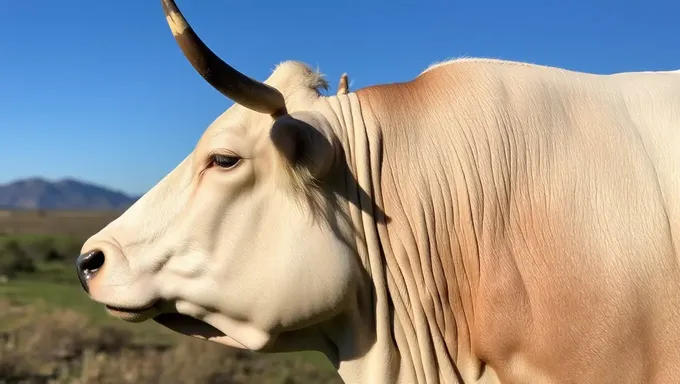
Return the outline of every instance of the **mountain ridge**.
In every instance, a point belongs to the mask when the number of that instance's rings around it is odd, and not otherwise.
[[[135,196],[113,188],[70,177],[51,180],[41,177],[30,177],[0,184],[0,209],[47,210],[125,210],[141,197]]]

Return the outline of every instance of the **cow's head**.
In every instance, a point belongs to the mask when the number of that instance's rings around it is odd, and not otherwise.
[[[126,212],[86,242],[77,261],[78,274],[85,289],[93,299],[106,305],[110,313],[129,321],[143,321],[151,318],[176,331],[236,347],[258,350],[269,349],[277,337],[287,332],[314,327],[346,310],[356,298],[362,271],[353,242],[355,235],[346,214],[346,202],[337,193],[340,177],[343,152],[331,123],[317,107],[325,101],[317,89],[326,85],[323,79],[304,65],[290,62],[279,66],[264,83],[249,78],[220,60],[199,39],[171,0],[162,0],[167,20],[181,49],[198,72],[217,89],[236,102],[209,126],[190,155]]]

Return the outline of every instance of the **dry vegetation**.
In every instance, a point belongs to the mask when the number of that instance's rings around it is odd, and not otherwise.
[[[38,235],[69,236],[81,238],[86,238],[98,231],[110,222],[119,216],[123,212],[115,211],[44,211],[0,210],[0,234],[11,235]]]
[[[83,238],[93,233],[118,215],[114,213],[99,214],[70,212],[44,213],[14,212],[10,215],[0,215],[0,274],[10,278],[6,281],[0,280],[0,383],[281,383],[342,383],[337,374],[324,359],[315,354],[266,355],[237,350],[175,334],[154,323],[128,324],[108,317],[102,308],[89,300],[81,289],[73,272],[72,264]]]
[[[169,343],[159,344],[135,342],[132,332],[111,326],[93,326],[85,315],[69,310],[58,310],[50,312],[37,312],[29,307],[16,307],[5,301],[0,303],[0,312],[9,313],[24,319],[13,324],[10,331],[0,332],[0,381],[34,383],[268,383],[341,383],[333,372],[322,370],[303,358],[282,358],[272,355],[260,355],[228,348],[200,340],[183,337],[173,345]]]

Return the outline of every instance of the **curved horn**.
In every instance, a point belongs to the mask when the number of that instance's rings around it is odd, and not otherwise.
[[[279,91],[268,85],[246,76],[223,61],[209,49],[195,33],[178,8],[173,0],[161,0],[166,19],[175,38],[182,51],[192,65],[204,79],[220,92],[237,103],[255,111],[269,114],[275,117],[285,113],[285,100]]]

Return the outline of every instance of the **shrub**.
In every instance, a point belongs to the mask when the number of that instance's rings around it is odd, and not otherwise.
[[[83,240],[78,238],[67,236],[41,235],[25,235],[23,236],[0,237],[0,247],[9,241],[17,242],[22,250],[31,258],[38,262],[44,261],[53,262],[73,262],[78,255],[83,244]]]
[[[52,250],[54,254],[59,255],[58,260],[70,262],[74,261],[75,259],[80,253],[81,248],[85,240],[79,238],[73,237],[56,237],[54,243]]]
[[[0,275],[10,277],[14,277],[16,274],[21,273],[34,272],[36,269],[34,261],[22,248],[18,241],[14,240],[11,240],[0,243]]]

